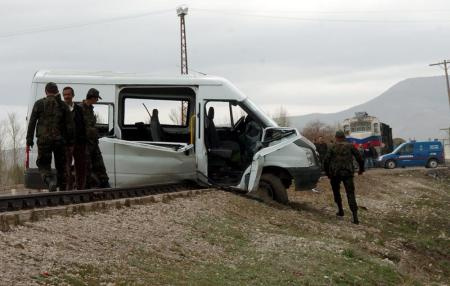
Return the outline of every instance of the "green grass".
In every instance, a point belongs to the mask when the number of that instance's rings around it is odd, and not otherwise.
[[[219,212],[212,211],[195,219],[183,222],[183,228],[186,232],[181,243],[168,241],[164,251],[149,249],[144,245],[133,245],[132,250],[118,261],[105,265],[72,265],[69,271],[47,278],[38,276],[34,281],[56,285],[63,283],[71,285],[100,285],[104,282],[111,282],[117,285],[419,285],[448,284],[450,280],[450,244],[449,195],[445,196],[425,190],[414,190],[422,193],[417,200],[403,202],[404,209],[387,212],[361,211],[363,225],[357,227],[350,224],[348,215],[345,221],[336,221],[333,215],[325,212],[312,203],[294,203],[288,206],[274,205],[270,206],[237,196],[229,199],[228,205]],[[398,265],[405,262],[403,256],[405,252],[412,254],[409,263],[422,271],[419,275],[414,270],[406,271]],[[192,247],[198,241],[202,241],[205,249]]]

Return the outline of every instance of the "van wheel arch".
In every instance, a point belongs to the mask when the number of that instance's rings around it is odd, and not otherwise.
[[[287,191],[280,177],[277,176],[272,173],[265,173],[261,175],[259,187],[261,191],[266,192],[276,201],[282,204],[288,204],[289,201]]]
[[[438,165],[438,160],[435,158],[430,158],[427,162],[426,167],[429,168],[436,168]]]
[[[391,159],[390,159],[386,161],[385,164],[385,168],[388,169],[395,169],[397,166],[397,162],[395,160]]]
[[[286,189],[287,189],[291,186],[293,178],[287,170],[283,168],[274,166],[269,166],[263,168],[262,174],[272,174],[280,179]]]

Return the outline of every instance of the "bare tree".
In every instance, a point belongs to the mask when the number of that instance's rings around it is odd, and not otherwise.
[[[7,133],[9,136],[10,143],[13,153],[13,162],[12,162],[14,166],[18,165],[19,156],[19,152],[21,147],[24,143],[25,127],[18,121],[16,113],[8,113],[8,117],[7,122],[8,120],[7,129]]]
[[[290,122],[289,123],[288,113],[286,109],[282,106],[279,107],[279,108],[272,117],[277,124],[282,127],[286,127],[289,126]]]
[[[406,142],[407,141],[402,138],[395,138],[394,137],[393,142],[394,147],[399,146],[401,144]]]
[[[302,130],[302,135],[309,139],[312,142],[319,137],[323,137],[326,143],[327,142],[331,142],[334,138],[335,133],[337,128],[327,124],[319,120],[315,120],[315,121],[308,122]]]
[[[23,148],[20,148],[24,145],[25,131],[25,126],[19,122],[18,118],[16,113],[8,113],[6,132],[9,138],[12,155],[12,163],[9,172],[9,176],[13,184],[17,184],[23,181],[23,168],[22,164],[19,164],[19,155]]]
[[[6,181],[5,172],[6,168],[5,155],[5,129],[5,122],[3,121],[4,122],[0,122],[0,185],[5,185]]]
[[[169,118],[171,122],[175,125],[181,125],[181,118],[180,109],[178,109],[172,108],[169,114]]]

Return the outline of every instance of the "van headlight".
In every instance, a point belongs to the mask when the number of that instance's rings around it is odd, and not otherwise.
[[[315,165],[315,161],[313,151],[309,149],[306,149],[306,156],[310,166],[311,166]]]

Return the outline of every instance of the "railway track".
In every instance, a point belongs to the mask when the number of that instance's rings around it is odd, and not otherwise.
[[[133,187],[121,188],[95,189],[68,191],[53,192],[37,193],[17,195],[8,195],[0,196],[0,212],[6,212],[42,208],[85,203],[139,197],[185,191],[202,188],[193,183],[184,183],[182,184],[154,185]]]

